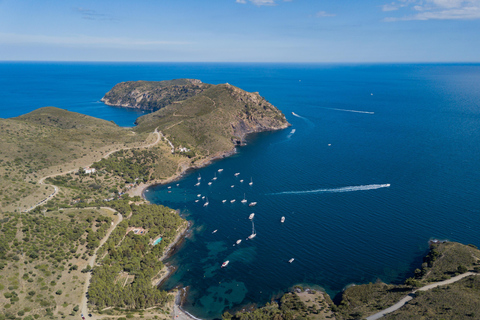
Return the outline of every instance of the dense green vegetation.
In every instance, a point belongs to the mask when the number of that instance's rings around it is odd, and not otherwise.
[[[27,214],[5,214],[0,217],[0,225],[2,236],[0,243],[0,319],[12,319],[13,315],[30,317],[34,316],[38,317],[51,316],[54,309],[71,296],[80,294],[80,290],[76,291],[80,284],[80,266],[85,264],[92,251],[99,244],[97,240],[105,235],[105,231],[110,225],[111,217],[104,215],[101,211],[94,209],[85,210],[70,210],[66,212],[54,212],[47,214],[34,212]],[[74,315],[74,307],[68,303],[60,309]]]
[[[19,117],[8,119],[0,119],[0,131],[2,135],[0,142],[0,211],[21,211],[28,208],[26,198],[32,197],[32,202],[48,194],[52,193],[53,189],[43,187],[38,184],[38,179],[47,173],[51,174],[54,170],[46,171],[55,166],[68,163],[77,168],[83,163],[87,164],[89,159],[98,158],[108,149],[145,141],[146,135],[138,135],[125,128],[121,128],[111,122],[52,107],[45,107]]]
[[[165,247],[173,241],[183,220],[172,210],[163,206],[151,205],[135,205],[130,206],[132,213],[131,218],[120,223],[104,245],[98,253],[100,257],[104,256],[100,266],[94,268],[91,284],[89,290],[89,302],[99,309],[112,306],[130,309],[141,309],[156,306],[163,306],[167,300],[167,293],[159,290],[152,286],[151,280],[160,270],[163,266],[160,258],[163,254]],[[122,281],[118,281],[118,276],[123,272],[134,275],[133,283],[126,284]],[[147,230],[146,234],[140,235],[130,232],[125,235],[128,227],[140,227]],[[153,240],[159,236],[163,237],[159,245],[153,246]]]

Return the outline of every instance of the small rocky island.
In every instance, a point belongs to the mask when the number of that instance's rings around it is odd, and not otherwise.
[[[195,79],[174,79],[176,80],[154,81],[130,81],[118,83],[108,92],[104,96],[101,101],[108,105],[113,106],[129,108],[152,112],[160,109],[172,103],[188,99],[201,93],[213,85],[203,83],[199,80]]]

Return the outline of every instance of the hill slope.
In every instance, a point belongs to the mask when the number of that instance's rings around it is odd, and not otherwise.
[[[166,134],[176,147],[183,147],[194,150],[198,155],[211,155],[232,150],[235,144],[241,144],[248,133],[282,129],[289,126],[284,114],[257,93],[250,93],[228,84],[222,84],[213,86],[193,97],[181,102],[171,104],[160,110],[137,119],[138,132],[150,131],[157,127],[161,131]]]

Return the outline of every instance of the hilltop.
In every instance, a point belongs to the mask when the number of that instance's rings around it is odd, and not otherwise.
[[[172,103],[184,100],[197,95],[210,87],[212,85],[202,83],[202,81],[195,79],[174,79],[176,80],[154,81],[131,81],[118,83],[101,99],[105,104],[113,106],[137,109],[151,112],[156,111]]]
[[[169,137],[175,147],[182,147],[193,150],[195,154],[206,156],[231,151],[235,145],[242,144],[245,140],[246,135],[250,133],[282,129],[289,126],[284,114],[257,93],[250,93],[229,84],[221,84],[210,87],[199,94],[186,100],[171,104],[153,113],[137,118],[137,132],[151,131],[153,128],[157,128]]]

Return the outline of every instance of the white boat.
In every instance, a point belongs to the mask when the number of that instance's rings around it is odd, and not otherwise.
[[[200,184],[200,182],[199,182],[195,184],[195,186],[199,186]]]
[[[228,259],[227,261],[223,262],[221,267],[223,268],[227,266],[229,263]]]
[[[248,236],[247,240],[252,239],[256,236],[256,233],[254,227],[254,223],[252,219],[252,234],[249,236]]]
[[[197,179],[200,180],[201,180],[201,176],[200,173]]]
[[[179,185],[180,184],[176,184],[177,188]]]
[[[235,173],[234,176],[237,176],[241,173]]]
[[[224,170],[222,169],[218,169],[218,172],[222,172]]]
[[[169,186],[168,189],[171,189],[171,186]]]
[[[217,180],[216,173],[215,173],[213,178],[211,179],[213,180]]]
[[[241,178],[240,183],[243,183],[244,180],[242,179]]]
[[[201,194],[197,194],[197,197],[201,197]]]
[[[212,182],[208,182],[208,185],[212,185]]]
[[[251,178],[251,182],[249,184],[251,187],[253,184],[253,178]]]
[[[245,198],[245,193],[244,195],[244,199],[240,201],[243,203],[247,203],[248,202]]]
[[[284,223],[285,219],[284,215],[283,217],[282,215],[281,222],[282,223]]]
[[[200,201],[198,199],[194,201],[197,203]]]
[[[206,201],[203,206],[205,207],[209,205],[208,199],[207,197]]]
[[[205,196],[202,196],[202,200],[205,199]]]
[[[251,207],[255,206],[257,203],[258,202],[252,202],[248,205]]]
[[[289,263],[292,263],[294,260],[294,258],[291,258],[289,261]]]
[[[229,202],[233,203],[237,200],[234,199]]]
[[[240,239],[236,241],[236,243],[237,245],[241,243],[243,241]]]
[[[254,218],[255,214],[253,213],[252,213],[249,215],[249,219],[252,220]]]
[[[234,188],[234,185],[231,185],[231,188]]]
[[[219,230],[215,230],[211,233],[213,234],[217,232]]]
[[[222,203],[224,203],[228,200],[222,200]]]

